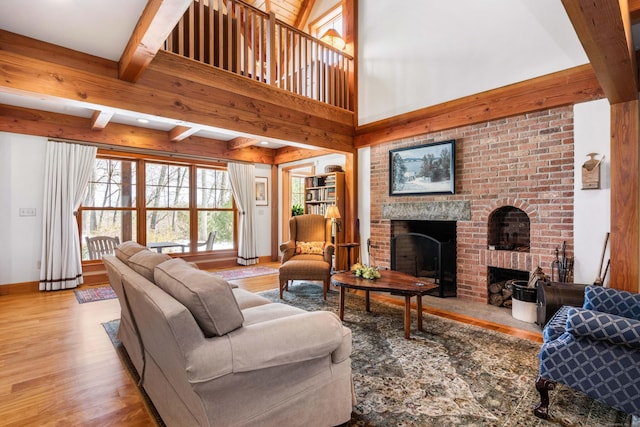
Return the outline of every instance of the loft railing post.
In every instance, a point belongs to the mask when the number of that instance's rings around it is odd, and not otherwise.
[[[276,22],[275,13],[269,11],[266,21],[266,44],[267,82],[272,85],[277,85],[276,62],[277,55],[276,54]]]

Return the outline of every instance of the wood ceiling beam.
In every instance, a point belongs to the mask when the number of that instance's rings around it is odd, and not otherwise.
[[[496,89],[418,110],[361,126],[357,128],[354,143],[356,147],[368,146],[418,135],[480,123],[530,112],[604,98],[604,94],[590,65],[586,64],[581,66]]]
[[[636,63],[632,40],[628,3],[623,1],[561,0],[577,34],[608,100],[612,104],[634,100],[638,98],[638,89]]]
[[[0,90],[21,95],[29,94],[83,103],[87,108],[98,109],[104,107],[138,112],[201,125],[222,128],[260,138],[293,141],[336,151],[353,152],[354,114],[277,88],[164,52],[160,51],[136,84],[39,59],[14,49],[0,54]],[[46,50],[49,44],[35,41],[27,41],[22,42],[31,44],[31,49]],[[69,63],[76,65],[85,54],[76,52]],[[0,44],[3,34],[0,29]]]
[[[169,131],[169,140],[172,142],[179,142],[196,133],[200,129],[197,127],[177,126]]]
[[[225,141],[194,136],[177,144],[170,141],[167,132],[115,123],[111,123],[107,128],[100,132],[94,132],[89,129],[89,119],[67,115],[17,107],[0,104],[0,131],[54,138],[102,144],[123,150],[161,154],[170,153],[192,157],[226,160],[233,160],[265,164],[274,164],[275,150],[261,147],[252,147],[241,150],[228,150]]]
[[[303,28],[307,23],[310,13],[313,8],[315,4],[315,0],[303,0],[301,4],[299,12],[294,23],[294,27],[300,30],[303,30]]]
[[[321,150],[314,150],[289,146],[285,146],[287,147],[282,147],[275,150],[274,163],[277,165],[296,161],[303,160],[326,155],[330,154],[334,154],[334,152],[327,151]]]
[[[96,110],[92,115],[90,127],[93,130],[100,130],[105,128],[115,113],[108,111]]]
[[[227,142],[227,149],[232,150],[240,149],[255,145],[259,143],[259,140],[253,138],[241,137],[237,137]]]
[[[174,0],[170,1],[156,0],[149,0],[127,44],[119,63],[119,75],[122,80],[133,82],[137,81],[162,46],[165,41],[193,0]]]

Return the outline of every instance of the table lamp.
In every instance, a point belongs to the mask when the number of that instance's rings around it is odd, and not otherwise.
[[[334,241],[337,245],[337,234],[340,230],[341,223],[340,221],[341,217],[339,209],[336,205],[329,205],[325,214],[325,219],[331,219],[332,223],[332,236],[334,237]]]

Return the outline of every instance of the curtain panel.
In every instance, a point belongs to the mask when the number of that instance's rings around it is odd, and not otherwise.
[[[255,216],[256,218],[255,195],[255,167],[251,164],[228,163],[228,171],[234,198],[239,211],[239,221],[238,228],[239,232],[238,245],[238,253],[237,262],[241,265],[252,265],[258,263]]]
[[[97,148],[83,145],[49,141],[46,146],[43,212],[43,236],[41,257],[40,290],[47,291],[74,288],[83,283],[80,245],[78,228],[75,216],[80,205],[94,166]]]

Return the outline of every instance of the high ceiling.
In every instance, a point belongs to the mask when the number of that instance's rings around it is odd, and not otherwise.
[[[138,21],[148,3],[157,3],[157,0],[114,0],[102,1],[70,0],[40,0],[36,1],[14,0],[1,0],[0,5],[0,29],[57,45],[117,62],[121,58]],[[12,94],[4,92],[0,88],[0,104],[4,104],[86,118],[91,118],[97,106],[84,103],[24,94]],[[147,128],[164,131],[168,131],[177,126],[198,126],[194,123],[186,123],[161,117],[144,115],[137,112],[111,109],[112,116],[110,122]],[[249,0],[244,2],[263,10],[270,7],[278,19],[291,25],[295,25],[300,12],[311,8],[315,0]],[[223,129],[199,126],[197,136],[227,141],[241,137],[251,137]],[[268,141],[268,148],[278,148],[286,145],[279,141]],[[185,0],[163,0],[167,2],[185,3]],[[138,119],[146,119],[149,123],[140,123]]]

